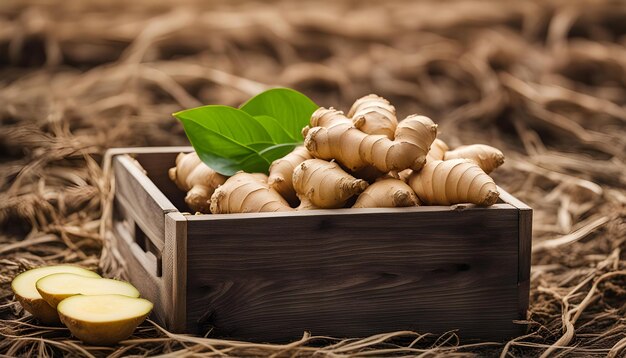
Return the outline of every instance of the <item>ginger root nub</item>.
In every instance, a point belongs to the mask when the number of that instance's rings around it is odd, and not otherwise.
[[[363,132],[368,134],[385,135],[388,139],[393,139],[396,128],[398,124],[395,107],[383,98],[374,94],[370,94],[356,100],[347,115],[354,120],[355,126]]]
[[[297,165],[306,160],[313,158],[307,149],[302,146],[298,146],[293,151],[282,158],[276,160],[270,165],[269,172],[268,183],[271,188],[275,190],[289,202],[293,206],[298,205],[298,199],[292,183],[293,171]]]
[[[334,162],[329,162],[319,159],[311,159],[303,162],[296,167],[293,174],[293,184],[298,196],[303,204],[300,210],[308,207],[327,208],[339,208],[343,207],[348,199],[362,192],[367,188],[368,184],[366,181],[355,178],[347,173]]]
[[[352,208],[381,207],[402,207],[415,206],[419,205],[419,200],[411,187],[401,180],[392,178],[387,178],[378,181],[368,187],[364,192],[360,194]]]
[[[168,174],[170,178],[177,186],[180,190],[187,191],[185,202],[194,212],[210,213],[210,199],[215,189],[226,181],[227,177],[223,176],[212,169],[202,162],[196,153],[192,152],[187,154],[181,152],[176,159],[176,166],[169,169]]]
[[[433,142],[427,156],[427,160],[430,161],[440,160],[444,160],[445,153],[449,150],[449,148],[445,142],[438,138],[436,138]]]
[[[242,172],[238,172],[227,180],[224,184],[217,188],[211,197],[210,211],[214,214],[239,213],[264,212],[291,211],[293,210],[282,196],[268,186],[266,174],[255,173],[253,174]]]
[[[445,151],[449,150],[447,144],[440,139],[436,138],[431,145],[427,155],[427,162],[431,162],[437,160],[444,160]],[[413,171],[412,169],[406,169],[396,173],[397,177],[402,181],[407,182],[409,177]]]
[[[445,152],[444,160],[457,159],[463,158],[464,159],[470,159],[476,163],[488,174],[504,163],[504,154],[499,150],[490,146],[482,144],[474,144],[472,145],[462,146],[450,151]]]
[[[499,196],[495,183],[475,162],[465,159],[450,159],[452,160],[428,162],[421,171],[412,173],[407,182],[421,201],[428,205],[448,205],[462,203],[471,203],[483,206],[488,206],[494,204]]]

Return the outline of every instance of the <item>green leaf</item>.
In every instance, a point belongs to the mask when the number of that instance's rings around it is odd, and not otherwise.
[[[279,158],[281,158],[293,151],[297,146],[302,143],[284,143],[282,144],[277,144],[273,146],[267,148],[260,152],[259,154],[271,162]]]
[[[218,172],[224,175],[231,175],[240,170],[252,173],[257,172],[267,172],[269,165],[275,159],[271,156],[261,155],[260,152],[277,144],[262,124],[251,116],[240,110],[225,106],[204,106],[179,112],[174,114],[183,124],[186,133],[192,145],[202,161]]]
[[[302,128],[309,124],[310,118],[312,114],[319,106],[302,93],[288,88],[276,88],[265,91],[254,97],[241,106],[240,109],[254,117],[261,116],[268,116],[274,118],[296,143],[303,140],[301,133]]]
[[[278,88],[266,91],[252,98],[239,109],[226,106],[212,105],[185,110],[174,114],[183,124],[187,137],[203,162],[221,174],[230,176],[240,170],[252,173],[257,172],[267,173],[271,162],[289,153],[303,141],[301,129],[308,124],[311,114],[319,107],[304,95],[291,89]]]
[[[281,125],[275,118],[265,115],[253,116],[266,130],[271,136],[275,143],[290,143],[296,141]]]

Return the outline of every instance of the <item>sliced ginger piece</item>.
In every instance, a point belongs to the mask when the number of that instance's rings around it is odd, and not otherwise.
[[[153,304],[145,299],[112,294],[110,295],[96,295],[90,296],[80,295],[72,296],[60,302],[57,308],[62,322],[67,326],[73,335],[87,344],[100,345],[112,345],[131,336],[136,327],[143,322],[153,308]]]
[[[45,324],[56,324],[60,323],[57,310],[46,302],[36,288],[36,282],[40,279],[52,274],[65,273],[70,273],[86,277],[99,278],[101,276],[92,271],[77,266],[65,265],[56,265],[37,268],[26,271],[16,276],[11,284],[12,289],[17,299],[25,310],[29,312]]]
[[[135,298],[140,296],[139,291],[129,283],[122,281],[111,279],[87,277],[69,273],[59,273],[47,276],[40,279],[36,282],[36,288],[46,302],[52,307],[56,307],[62,300],[75,295],[94,295],[117,294]]]

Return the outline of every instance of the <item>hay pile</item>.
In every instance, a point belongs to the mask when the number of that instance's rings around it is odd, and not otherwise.
[[[0,337],[0,352],[12,356],[170,354],[311,356],[451,355],[552,356],[620,356],[626,353],[626,162],[626,7],[619,1],[557,1],[507,2],[463,1],[441,2],[274,1],[265,3],[221,1],[204,4],[200,1],[8,1],[0,1]],[[305,335],[301,341],[279,346],[174,335],[148,321],[131,339],[114,348],[88,347],[71,338],[66,329],[40,326],[14,302],[9,284],[15,274],[30,267],[61,262],[77,263],[96,268],[101,260],[103,241],[99,231],[102,203],[110,189],[100,166],[105,149],[116,146],[178,145],[186,142],[182,128],[169,114],[180,109],[207,103],[238,104],[255,93],[274,85],[293,87],[309,95],[321,105],[348,105],[358,96],[372,92],[388,97],[401,111],[399,118],[417,111],[439,122],[443,139],[453,146],[484,141],[504,150],[508,162],[495,175],[496,182],[534,208],[534,245],[528,334],[506,343],[464,345],[453,332],[438,337],[422,332],[399,332],[357,340],[340,340]]]

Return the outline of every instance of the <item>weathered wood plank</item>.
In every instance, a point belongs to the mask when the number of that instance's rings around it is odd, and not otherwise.
[[[190,210],[184,202],[185,192],[181,191],[169,178],[168,173],[169,168],[174,167],[176,158],[179,153],[192,151],[192,147],[176,147],[177,151],[150,153],[141,153],[133,155],[146,171],[148,177],[180,212],[189,212]]]
[[[128,207],[129,214],[155,246],[162,252],[164,245],[164,217],[167,212],[178,211],[174,206],[157,187],[153,182],[149,180],[139,167],[134,163],[131,158],[124,155],[117,155],[113,160],[115,175],[116,197]]]
[[[530,278],[532,243],[532,210],[529,206],[502,189],[498,188],[501,194],[500,196],[503,201],[518,209],[519,242],[518,253],[518,264],[519,306],[520,316],[526,319],[527,311],[529,304]]]
[[[511,322],[519,318],[517,277],[518,221],[517,210],[478,208],[456,211],[405,211],[401,216],[394,212],[339,215],[327,213],[299,216],[250,217],[205,216],[203,221],[189,216],[187,251],[188,268],[187,329],[198,331],[198,327],[214,326],[217,334],[259,341],[284,341],[299,337],[306,329],[314,334],[357,337],[388,331],[411,329],[423,332],[440,332],[458,328],[465,339],[503,339],[517,334],[520,329]]]
[[[518,264],[519,304],[520,317],[521,316],[526,319],[529,304],[530,282],[531,257],[532,249],[532,209],[527,207],[518,209],[519,231],[519,237],[518,242],[519,246],[518,251]]]
[[[498,191],[500,194],[499,196],[502,201],[511,205],[516,208],[521,209],[531,210],[531,208],[515,197],[500,187],[497,187]]]
[[[319,209],[299,211],[281,212],[244,213],[224,214],[210,214],[192,215],[187,217],[187,221],[201,221],[221,219],[237,219],[260,218],[291,217],[313,217],[321,215],[344,216],[349,216],[357,214],[392,214],[399,215],[407,213],[446,212],[461,212],[469,210],[486,210],[490,212],[502,209],[515,209],[509,204],[503,203],[501,204],[495,204],[489,207],[478,207],[472,204],[460,204],[449,206],[424,206],[393,208],[351,208],[329,209]]]
[[[171,331],[184,333],[186,321],[187,262],[186,258],[187,254],[187,222],[184,216],[176,212],[166,214],[165,221],[165,249],[163,259],[165,292],[168,296],[168,302],[167,328]]]

